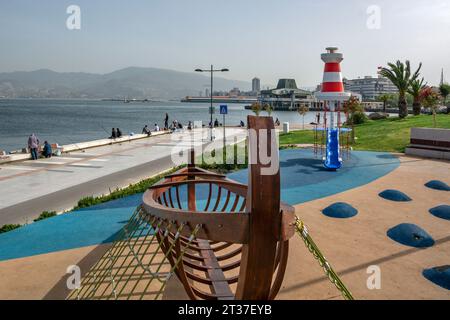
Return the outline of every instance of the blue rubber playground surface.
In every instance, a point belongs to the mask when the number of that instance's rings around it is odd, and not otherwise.
[[[142,193],[52,218],[28,225],[16,230],[0,235],[0,261],[20,258],[95,245],[112,242],[118,233],[127,222],[136,208],[141,203]],[[282,150],[280,155],[282,200],[293,205],[329,196],[367,184],[395,170],[401,164],[395,156],[387,153],[367,152],[353,152],[350,159],[345,160],[343,168],[335,172],[325,170],[321,160],[315,158],[311,150]],[[247,169],[228,175],[231,179],[247,184]],[[206,197],[206,190],[198,189],[200,199]]]

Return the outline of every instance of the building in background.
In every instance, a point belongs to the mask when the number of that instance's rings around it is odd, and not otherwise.
[[[266,90],[262,90],[259,99],[263,104],[267,103],[271,105],[275,110],[296,110],[302,105],[307,105],[309,108],[314,100],[310,91],[302,90],[297,87],[295,79],[280,79],[278,83],[277,88],[273,89]]]
[[[261,90],[261,83],[259,78],[256,77],[252,79],[252,92],[255,93],[259,93]]]
[[[365,76],[367,77],[349,80],[350,79],[343,79],[345,90],[348,91],[360,94],[362,97],[363,101],[375,101],[380,95],[385,94],[391,94],[398,93],[398,89],[393,85],[391,81],[386,78],[379,76],[380,77]]]

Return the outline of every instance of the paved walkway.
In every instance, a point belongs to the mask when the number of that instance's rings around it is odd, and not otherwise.
[[[0,165],[0,225],[15,223],[27,223],[44,211],[62,211],[70,209],[83,197],[108,193],[112,190],[123,187],[149,177],[174,166],[171,154],[176,145],[182,150],[188,150],[192,144],[182,140],[181,144],[179,139],[186,139],[187,134],[169,135],[157,136],[146,139],[74,152],[50,159]],[[205,146],[211,143],[207,140],[207,129],[198,129],[193,136],[192,146]],[[245,130],[234,128],[227,128],[226,135],[228,139],[235,137],[239,139],[245,139]],[[223,140],[222,130],[216,130],[216,139],[213,145],[220,146]]]

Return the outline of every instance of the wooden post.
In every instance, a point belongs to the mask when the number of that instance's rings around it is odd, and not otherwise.
[[[277,245],[281,228],[280,197],[280,174],[278,166],[276,173],[269,175],[262,174],[262,169],[270,167],[271,164],[263,165],[259,154],[262,142],[260,134],[264,134],[266,138],[268,156],[279,166],[278,149],[271,150],[272,142],[276,137],[273,117],[262,117],[248,116],[248,126],[251,131],[256,132],[256,135],[249,133],[249,174],[247,204],[247,212],[250,216],[249,231],[249,242],[243,246],[240,272],[236,295],[237,300],[269,300],[276,259]]]
[[[188,208],[191,212],[196,210],[196,197],[195,184],[193,183],[188,183]],[[189,152],[188,163],[188,173],[192,172],[195,168],[195,151],[193,147]],[[188,175],[188,180],[192,180],[195,179],[195,175]]]

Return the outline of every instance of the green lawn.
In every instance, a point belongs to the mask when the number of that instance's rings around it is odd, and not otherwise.
[[[403,152],[410,141],[410,128],[415,127],[433,127],[433,123],[432,116],[424,115],[419,116],[411,116],[405,119],[391,118],[386,120],[370,121],[364,124],[355,127],[357,140],[353,146],[354,150],[358,150],[396,152]],[[313,131],[295,131],[288,134],[280,134],[280,143],[281,147],[292,144],[306,144],[314,142]],[[450,115],[437,115],[437,127],[444,128],[450,129]]]

